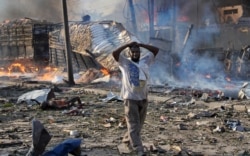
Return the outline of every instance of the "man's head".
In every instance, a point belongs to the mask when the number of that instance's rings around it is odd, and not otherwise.
[[[130,54],[131,60],[135,62],[139,62],[140,56],[140,48],[138,44],[135,44],[131,46],[130,49]]]

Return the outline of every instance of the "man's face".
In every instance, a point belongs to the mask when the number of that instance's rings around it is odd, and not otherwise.
[[[140,48],[138,47],[133,47],[129,49],[131,50],[130,54],[131,60],[135,62],[139,62],[140,56]]]

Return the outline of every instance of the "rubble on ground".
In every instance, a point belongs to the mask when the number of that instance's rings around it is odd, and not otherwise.
[[[119,85],[108,83],[109,87],[107,89],[107,83],[81,84],[71,87],[66,84],[55,85],[39,83],[28,85],[25,84],[19,85],[14,84],[0,89],[1,100],[0,109],[0,120],[1,124],[0,131],[1,135],[0,144],[0,155],[25,155],[29,150],[32,144],[32,123],[33,119],[39,120],[44,126],[52,137],[46,148],[46,151],[51,150],[66,139],[73,138],[83,139],[80,148],[83,155],[97,155],[101,153],[104,155],[132,155],[131,151],[121,144],[122,137],[126,130],[122,100],[119,99]],[[177,88],[167,85],[165,86],[151,86],[149,97],[149,106],[146,120],[142,133],[142,138],[146,151],[152,155],[240,155],[249,154],[250,124],[249,118],[250,108],[248,104],[248,99],[236,99],[225,97],[219,91],[184,88]],[[25,103],[16,104],[17,98],[28,92],[36,90],[48,89],[53,87],[55,97],[59,99],[64,98],[80,97],[81,103],[76,103],[71,107],[63,109],[41,109],[39,105],[28,105]],[[222,95],[218,99],[218,95]]]

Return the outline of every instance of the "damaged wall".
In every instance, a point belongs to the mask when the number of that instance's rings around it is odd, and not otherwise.
[[[4,22],[0,23],[0,46],[1,64],[5,60],[13,61],[17,59],[34,59],[34,61],[38,61],[43,62],[46,64],[46,60],[48,64],[48,56],[49,48],[48,35],[51,30],[53,30],[53,26],[52,23],[48,22],[45,20],[36,20],[28,18],[20,18],[22,19],[10,20],[5,20]]]

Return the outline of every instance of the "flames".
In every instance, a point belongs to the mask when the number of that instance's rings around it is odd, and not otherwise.
[[[104,74],[102,75],[108,76],[106,75],[110,75],[110,73],[108,69],[103,67],[103,68],[100,69],[100,71]]]
[[[12,63],[6,64],[0,68],[0,76],[7,76],[10,78],[12,78],[17,79],[15,78],[22,79],[30,79],[40,81],[51,81],[55,79],[55,77],[60,76],[64,76],[65,73],[62,70],[62,69],[50,66],[39,66],[34,63],[26,61],[21,61],[23,62],[18,61]],[[110,72],[107,68],[103,67],[98,71],[104,76],[112,75],[111,74]]]
[[[55,74],[55,73],[58,69],[54,67],[46,66],[41,67],[37,66],[33,63],[27,61],[26,63],[16,62],[10,64],[0,68],[0,75],[3,76],[8,76],[13,78],[28,77],[32,76],[34,79],[43,80],[51,80],[54,78]]]
[[[181,66],[181,62],[177,62],[175,65],[177,66],[175,67],[180,67]]]
[[[32,72],[37,72],[38,70],[38,68],[36,67],[30,67],[28,68],[23,65],[20,63],[14,63],[12,64],[8,67],[7,67],[9,75],[10,74],[14,72],[19,72],[23,74],[25,73]]]
[[[182,22],[188,22],[190,20],[188,16],[183,16],[185,15],[178,17],[177,21]]]
[[[210,74],[206,74],[205,76],[206,77],[204,78],[211,79],[211,75]]]
[[[27,78],[29,77],[35,80],[42,81],[49,81],[53,80],[56,76],[64,74],[58,69],[58,68],[50,66],[47,66],[39,67],[34,64],[28,63],[14,62],[14,63],[7,65],[5,66],[7,67],[0,67],[0,75],[3,76],[7,76],[13,78],[23,78],[23,77]],[[107,75],[114,76],[114,72],[108,71],[110,70],[104,67],[103,67],[98,71],[104,76],[109,76]],[[202,77],[207,79],[211,79],[214,77],[209,73],[205,74],[202,74]],[[231,78],[229,76],[225,76],[227,77],[224,77],[224,80],[228,82],[231,82]],[[181,65],[179,61],[176,65],[177,66]]]
[[[54,78],[55,74],[58,70],[58,68],[52,67],[47,66],[47,67],[44,68],[42,73],[38,75],[37,79],[39,80],[48,81],[52,80]]]
[[[206,74],[205,77],[207,79],[211,79],[212,78],[211,74]],[[226,75],[225,79],[227,82],[231,82],[231,78],[227,76]]]
[[[225,77],[225,80],[229,82],[231,81],[231,78],[229,77]]]
[[[12,64],[8,67],[8,72],[9,74],[13,71],[15,70],[16,72],[18,67],[18,69],[21,73],[25,73],[25,67],[22,65],[18,63],[14,63]]]

